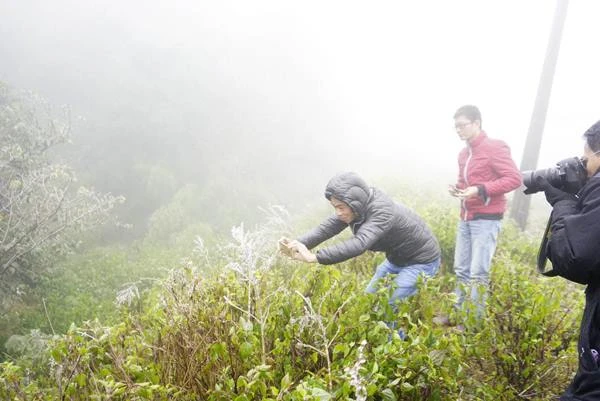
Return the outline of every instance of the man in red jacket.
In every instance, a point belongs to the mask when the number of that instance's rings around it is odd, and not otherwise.
[[[459,108],[454,115],[455,129],[460,138],[466,142],[466,147],[460,151],[458,158],[459,172],[457,184],[449,186],[449,194],[461,200],[460,220],[457,231],[454,264],[454,268],[457,278],[456,295],[458,308],[462,307],[466,291],[470,291],[470,297],[475,306],[478,318],[483,315],[487,293],[491,261],[496,247],[496,243],[506,205],[505,194],[519,187],[522,182],[521,174],[511,157],[509,148],[504,141],[489,138],[482,128],[481,113],[476,106],[466,105]]]

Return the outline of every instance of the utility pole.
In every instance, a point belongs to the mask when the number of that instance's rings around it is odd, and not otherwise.
[[[534,107],[521,163],[520,167],[521,171],[536,169],[545,122],[560,45],[564,23],[566,18],[568,4],[568,0],[557,0],[557,4],[555,13],[538,88]],[[522,230],[525,229],[528,217],[530,204],[530,196],[523,194],[522,190],[517,190],[514,194],[510,217],[514,219]]]

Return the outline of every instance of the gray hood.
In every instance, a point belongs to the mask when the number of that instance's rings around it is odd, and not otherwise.
[[[360,221],[364,218],[367,206],[373,195],[373,191],[359,175],[353,172],[344,172],[333,177],[327,184],[325,192],[325,196],[329,201],[333,197],[349,205],[357,217],[356,221]]]

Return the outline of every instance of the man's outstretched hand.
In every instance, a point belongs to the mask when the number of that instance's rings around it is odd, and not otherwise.
[[[309,263],[316,263],[317,261],[316,255],[309,251],[304,244],[296,240],[291,240],[283,236],[278,242],[278,244],[280,251],[288,256],[293,259]]]
[[[289,246],[292,240],[286,237],[283,237],[278,240],[278,248],[281,253],[292,258],[293,258],[293,251]]]
[[[309,251],[306,246],[302,243],[296,240],[295,240],[290,243],[290,247],[293,251],[293,258],[297,260],[302,261],[309,263],[316,263],[317,261],[316,255]]]

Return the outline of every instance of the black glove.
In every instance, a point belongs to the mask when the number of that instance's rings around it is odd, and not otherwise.
[[[553,206],[559,201],[563,200],[567,200],[576,201],[577,197],[574,195],[561,190],[551,185],[545,178],[541,176],[536,176],[536,182],[538,187],[543,189],[545,194],[546,199],[549,204]]]

